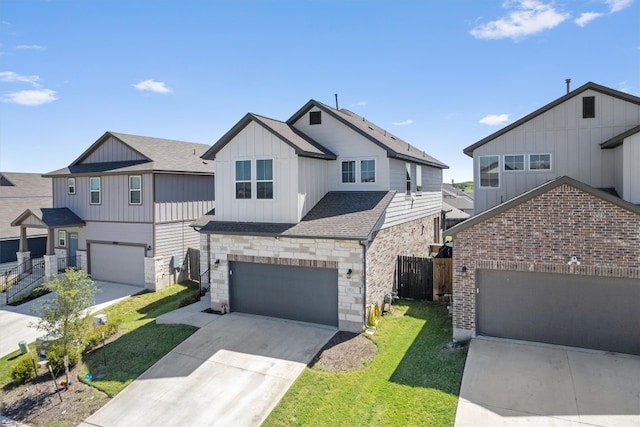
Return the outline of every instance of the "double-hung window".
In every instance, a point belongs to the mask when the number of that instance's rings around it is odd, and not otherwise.
[[[65,247],[66,245],[66,231],[64,230],[59,230],[58,233],[58,245],[61,247]]]
[[[356,161],[342,161],[342,183],[355,183],[356,181],[355,177],[356,177]]]
[[[251,160],[241,160],[235,162],[236,188],[236,199],[251,199]]]
[[[416,193],[421,196],[423,187],[422,184],[422,169],[421,165],[417,165],[416,168]]]
[[[141,186],[142,186],[141,176],[129,176],[129,204],[134,205],[138,205],[142,204],[141,194],[142,190]]]
[[[504,155],[504,171],[517,171],[524,170],[525,161],[524,160],[524,155],[520,154],[521,155]]]
[[[75,178],[68,178],[67,181],[67,194],[71,195],[75,195],[76,193],[76,182]]]
[[[412,181],[411,168],[411,164],[409,163],[405,163],[406,181],[406,195],[410,196],[411,195]]]
[[[90,177],[90,204],[101,204],[101,177]]]
[[[494,188],[498,188],[500,183],[499,182],[500,173],[499,164],[499,155],[488,155],[486,156],[480,156],[479,161],[480,187]]]
[[[260,160],[256,160],[256,173],[257,199],[273,199],[273,160],[269,159],[262,159]]]
[[[360,160],[360,175],[361,177],[360,182],[369,182],[373,183],[376,179],[375,174],[375,160]]]
[[[551,170],[551,154],[529,154],[529,170]]]

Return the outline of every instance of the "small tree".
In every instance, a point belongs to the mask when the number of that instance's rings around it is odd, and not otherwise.
[[[54,293],[54,297],[47,300],[33,310],[39,315],[40,319],[35,327],[51,336],[58,337],[56,344],[60,346],[65,362],[66,381],[69,382],[69,373],[68,358],[71,346],[81,342],[88,327],[87,310],[95,301],[95,295],[98,290],[95,284],[84,271],[71,269],[67,269],[64,274],[45,285]]]

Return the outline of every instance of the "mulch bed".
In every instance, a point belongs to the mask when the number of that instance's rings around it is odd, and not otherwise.
[[[372,341],[362,334],[340,331],[335,334],[316,356],[309,365],[312,368],[331,372],[348,371],[362,368],[366,366],[373,360],[377,353],[377,346]]]

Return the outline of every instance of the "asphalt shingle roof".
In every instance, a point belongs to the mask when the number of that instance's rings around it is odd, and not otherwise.
[[[47,208],[52,206],[52,185],[51,180],[47,178],[43,178],[41,174],[29,173],[21,173],[1,172],[0,174],[3,185],[0,185],[0,239],[9,239],[18,238],[20,234],[20,228],[11,226],[11,222],[22,213],[28,209],[38,209],[43,207]],[[33,229],[28,229],[26,233],[30,236],[43,234],[41,230]],[[9,183],[13,185],[5,185]]]
[[[62,208],[50,208],[30,209],[22,213],[14,220],[12,224],[19,225],[26,218],[31,215],[43,222],[47,227],[52,228],[78,226],[84,226],[86,223],[71,210],[68,208],[64,207]]]

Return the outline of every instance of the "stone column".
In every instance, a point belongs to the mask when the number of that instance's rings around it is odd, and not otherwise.
[[[76,261],[76,268],[77,268],[86,272],[88,272],[87,255],[86,251],[82,250],[77,250],[76,253],[77,258]]]
[[[44,268],[44,281],[47,282],[53,280],[57,277],[58,273],[57,257],[54,253],[54,255],[45,255],[44,258],[45,267]]]
[[[23,267],[25,271],[30,269],[31,268],[30,259],[30,251],[27,251],[23,252],[18,252],[16,253],[17,257],[17,265],[20,266],[25,266]]]

